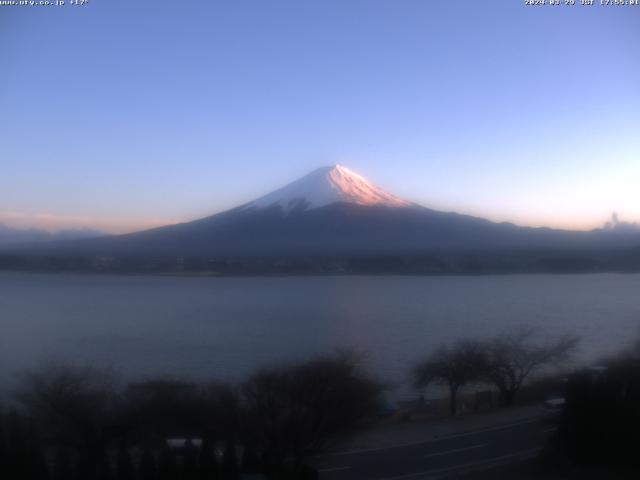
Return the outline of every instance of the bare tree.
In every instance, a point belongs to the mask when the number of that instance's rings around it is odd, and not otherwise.
[[[578,339],[574,337],[566,336],[553,341],[541,343],[534,329],[524,328],[498,337],[489,341],[487,345],[488,363],[485,379],[496,386],[505,405],[512,405],[524,382],[531,374],[545,366],[567,360],[576,348]]]
[[[21,377],[21,384],[16,393],[17,398],[34,418],[42,421],[51,429],[58,430],[60,434],[68,433],[75,437],[99,428],[100,421],[111,412],[115,398],[114,377],[110,371],[88,367],[83,367],[60,364],[51,364],[39,369],[28,372]]]
[[[298,472],[304,468],[304,458],[320,451],[342,435],[349,434],[374,412],[377,405],[380,385],[360,373],[356,365],[343,357],[318,359],[291,367],[261,371],[249,379],[243,386],[243,393],[248,431],[253,443],[263,452],[268,468],[278,471]]]
[[[98,476],[105,459],[105,450],[110,441],[120,435],[122,426],[114,387],[114,376],[108,371],[87,367],[53,364],[23,376],[22,385],[16,396],[34,420],[38,421],[50,435],[57,439],[59,443],[77,447],[80,457],[80,468],[83,478],[91,479]]]
[[[470,340],[461,340],[450,346],[442,346],[422,362],[417,365],[414,371],[415,386],[419,388],[425,388],[434,382],[448,387],[450,396],[449,409],[451,417],[457,414],[457,395],[460,388],[470,383],[481,380],[486,371],[487,363],[486,349],[482,342]]]

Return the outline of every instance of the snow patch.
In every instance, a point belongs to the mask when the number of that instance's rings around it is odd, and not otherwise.
[[[408,207],[414,204],[393,195],[376,186],[363,177],[341,165],[320,168],[293,182],[248,204],[244,208],[263,208],[279,206],[287,213],[293,210],[307,210],[321,207],[340,202],[362,205],[383,205],[391,207]]]

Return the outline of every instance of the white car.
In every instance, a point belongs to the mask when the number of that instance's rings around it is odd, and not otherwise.
[[[543,418],[546,420],[558,420],[562,413],[564,409],[566,402],[565,398],[561,397],[557,397],[546,400],[543,404]]]

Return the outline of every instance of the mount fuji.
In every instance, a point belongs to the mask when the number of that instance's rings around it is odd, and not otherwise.
[[[389,193],[374,185],[363,177],[341,165],[320,168],[301,178],[287,185],[248,204],[244,208],[266,208],[275,206],[279,207],[286,213],[293,211],[300,211],[318,208],[337,203],[347,203],[366,206],[381,205],[391,207],[408,207],[414,205]]]
[[[477,217],[433,210],[389,193],[342,165],[320,168],[281,188],[240,206],[202,219],[129,234],[55,243],[50,245],[47,253],[87,258],[134,259],[151,259],[155,262],[175,262],[177,258],[213,263],[241,261],[272,265],[286,258],[308,259],[329,258],[436,258],[437,269],[450,270],[448,266],[442,267],[442,258],[490,258],[492,265],[508,263],[507,269],[518,268],[543,254],[555,258],[587,258],[591,266],[594,258],[614,249],[626,251],[640,245],[640,235],[637,231],[598,229],[589,232],[522,227],[507,223],[497,223]],[[405,260],[413,265],[415,261]]]

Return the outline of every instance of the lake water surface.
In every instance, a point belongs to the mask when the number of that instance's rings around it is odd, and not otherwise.
[[[463,337],[483,337],[503,332],[519,325],[537,326],[544,335],[552,337],[568,333],[577,334],[582,338],[578,361],[589,361],[634,342],[640,333],[640,275],[599,274],[595,275],[534,275],[419,277],[378,276],[217,278],[29,274],[23,273],[0,273],[0,378],[7,380],[16,372],[50,360],[83,362],[112,367],[126,375],[136,377],[161,373],[199,378],[239,379],[261,366],[351,347],[367,354],[367,366],[404,393],[411,365],[439,345]]]

